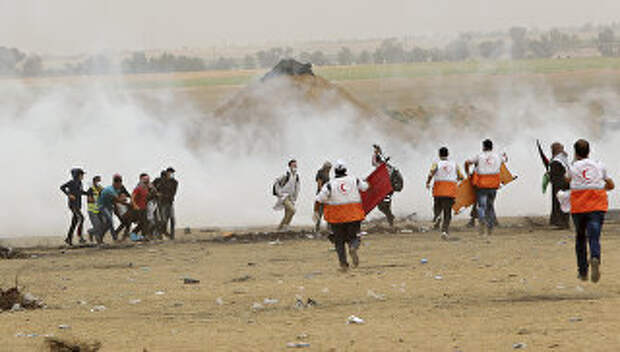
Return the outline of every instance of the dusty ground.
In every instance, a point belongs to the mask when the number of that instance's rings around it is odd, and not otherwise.
[[[611,351],[620,349],[620,276],[617,269],[620,265],[620,224],[607,224],[603,239],[603,275],[599,285],[577,281],[571,233],[526,226],[500,229],[487,243],[470,230],[454,231],[457,240],[447,242],[439,239],[437,233],[369,234],[363,242],[361,267],[346,274],[338,273],[336,256],[326,240],[296,240],[274,245],[264,242],[248,244],[224,244],[205,241],[209,235],[198,233],[182,236],[177,242],[101,250],[92,248],[63,251],[56,249],[28,249],[37,258],[1,261],[1,286],[9,287],[18,273],[20,284],[46,301],[50,308],[43,310],[0,314],[0,349],[7,351],[34,351],[42,348],[44,337],[23,337],[15,335],[33,333],[102,341],[104,351],[203,351],[207,350],[254,351],[286,350],[287,342],[305,341],[315,351],[407,350],[416,351],[510,351],[515,343],[525,343],[530,351]],[[294,308],[296,296],[317,301],[319,306],[300,309]],[[280,302],[254,311],[252,305],[267,298],[276,299]],[[346,325],[346,319],[353,314],[365,320],[365,325]],[[200,284],[185,285],[183,277],[199,278]],[[89,311],[95,305],[103,305],[108,309],[100,312]],[[61,324],[70,325],[70,330],[59,330]]]

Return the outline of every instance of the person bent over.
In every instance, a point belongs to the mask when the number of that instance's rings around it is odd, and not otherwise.
[[[359,266],[359,258],[357,252],[360,245],[360,239],[357,237],[360,231],[361,223],[365,217],[365,213],[362,204],[360,191],[366,191],[369,187],[368,183],[353,176],[347,176],[346,164],[340,160],[335,163],[335,178],[326,183],[316,198],[315,210],[320,204],[324,205],[324,212],[325,219],[331,226],[334,236],[335,248],[338,255],[341,270],[346,271],[349,267],[345,250],[345,244],[348,244],[353,267]]]
[[[567,181],[570,185],[570,206],[576,233],[576,243],[575,247],[578,267],[578,274],[580,279],[586,281],[588,277],[589,266],[591,266],[591,281],[595,283],[599,281],[600,277],[601,252],[600,237],[605,215],[608,209],[607,191],[615,189],[614,181],[607,175],[606,167],[600,162],[595,161],[589,158],[590,148],[587,140],[581,139],[574,144],[575,160],[566,176]],[[590,248],[590,260],[588,264],[588,243]]]

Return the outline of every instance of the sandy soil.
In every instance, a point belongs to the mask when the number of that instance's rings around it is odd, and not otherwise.
[[[603,276],[599,284],[577,281],[572,233],[525,226],[499,229],[488,242],[463,228],[453,233],[456,240],[445,242],[435,233],[370,234],[365,238],[361,252],[362,266],[346,274],[338,273],[336,256],[328,242],[320,239],[284,241],[279,246],[264,242],[248,244],[225,244],[206,241],[208,235],[199,233],[182,236],[178,241],[111,249],[28,249],[36,258],[1,261],[1,285],[6,288],[14,282],[15,275],[19,273],[19,283],[46,302],[50,308],[43,310],[0,314],[0,349],[8,351],[32,351],[42,348],[44,337],[20,337],[15,335],[32,333],[101,341],[104,351],[203,351],[207,350],[260,351],[285,350],[288,342],[309,342],[311,351],[401,351],[510,351],[515,343],[524,343],[530,351],[611,351],[620,349],[620,277],[616,268],[620,267],[620,224],[607,224],[603,241]],[[299,309],[295,308],[296,295],[319,302],[317,306]],[[252,310],[254,302],[263,303],[266,298],[277,299],[279,303]],[[346,320],[352,314],[365,320],[365,325],[347,325]],[[199,278],[200,284],[185,285],[183,277]],[[95,305],[103,305],[108,309],[100,312],[89,311]],[[70,325],[70,330],[59,330],[61,324]]]

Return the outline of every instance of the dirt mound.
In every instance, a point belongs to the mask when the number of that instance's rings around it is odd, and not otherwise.
[[[246,122],[249,120],[270,121],[283,113],[297,113],[305,115],[340,109],[351,109],[355,116],[368,118],[382,115],[354,97],[344,89],[333,84],[327,80],[311,73],[292,74],[273,71],[266,75],[270,79],[264,79],[249,85],[234,96],[226,103],[215,110],[214,115],[232,121]]]
[[[275,67],[262,78],[263,81],[268,79],[282,75],[287,75],[291,76],[300,75],[314,75],[314,72],[312,70],[312,64],[310,63],[303,64],[293,59],[284,59],[279,62]]]
[[[13,287],[6,290],[0,289],[0,311],[6,311],[10,310],[15,311],[25,309],[39,309],[45,307],[45,305],[41,300],[29,293],[24,294],[20,292],[19,287]]]
[[[58,339],[60,338],[50,337],[45,340],[45,344],[49,349],[50,352],[96,352],[100,350],[102,345],[99,341],[91,342],[73,341]]]

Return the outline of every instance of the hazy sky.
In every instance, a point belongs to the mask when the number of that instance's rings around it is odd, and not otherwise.
[[[583,24],[588,22],[605,23],[620,19],[620,0],[350,0],[319,0],[297,1],[273,0],[174,0],[0,0],[0,45],[15,46],[29,51],[65,53],[88,52],[108,48],[117,49],[199,47],[220,46],[226,43],[242,44],[261,43],[272,41],[296,41],[312,39],[342,39],[395,36],[410,34],[451,33],[468,30],[504,29],[514,25],[546,27]]]

